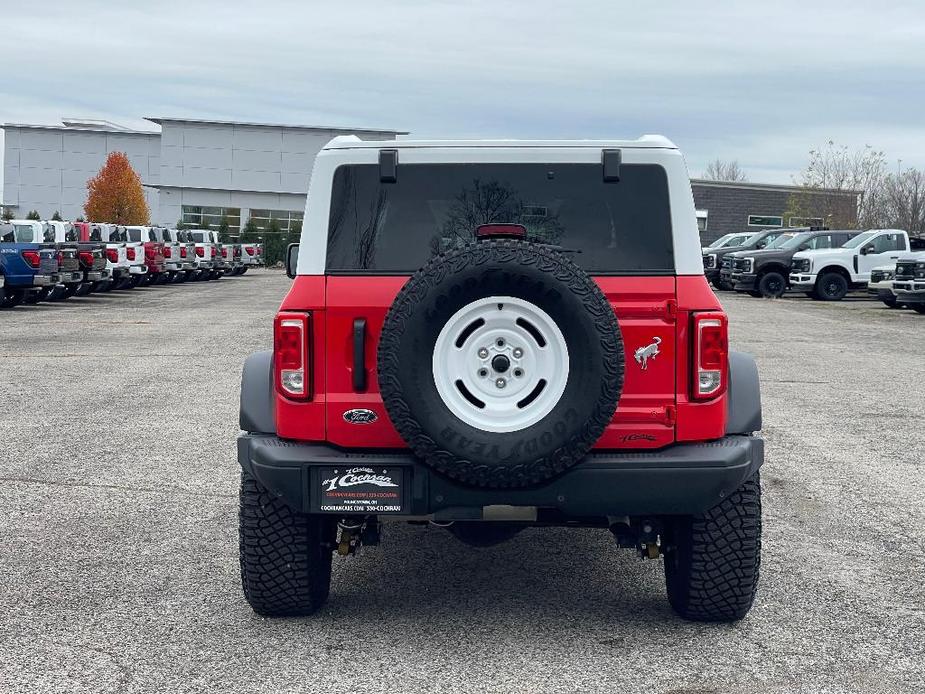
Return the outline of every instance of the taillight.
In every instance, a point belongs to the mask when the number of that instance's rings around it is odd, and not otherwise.
[[[255,251],[255,249],[251,247],[244,248],[248,254],[249,255],[253,256]]]
[[[195,252],[197,256],[202,257],[204,256],[204,249],[201,247],[196,246],[198,247],[195,248]]]
[[[105,252],[107,258],[110,263],[116,264],[119,262],[118,253],[117,249],[107,248]]]
[[[25,261],[29,265],[33,268],[38,268],[40,265],[40,255],[38,251],[27,250],[22,252],[22,256]]]
[[[695,400],[710,400],[718,397],[726,391],[728,376],[728,342],[727,317],[722,313],[704,312],[693,314],[693,338],[694,342],[693,385],[692,395]]]
[[[217,249],[213,246],[211,248],[211,257],[216,257],[217,253]]]
[[[145,251],[146,260],[153,261],[155,258],[156,253],[154,248],[146,248]]]
[[[228,258],[228,248],[223,248],[223,257]]]
[[[57,262],[59,269],[63,265],[64,259],[64,255],[63,253],[59,251],[56,256]]]
[[[171,247],[167,246],[164,246],[163,250],[163,254],[165,258],[170,258],[172,255],[172,251]]]
[[[257,249],[257,254],[260,255],[262,254],[262,249],[263,248],[259,247]]]
[[[179,248],[181,258],[186,258],[187,256],[187,249],[184,245]]]
[[[129,246],[126,250],[126,255],[128,260],[135,260],[136,257],[135,248]]]
[[[281,395],[290,399],[305,400],[311,398],[311,391],[309,314],[283,312],[276,316],[274,327],[274,364],[276,388]]]
[[[94,259],[93,253],[89,251],[80,251],[78,254],[79,259],[84,265],[88,266],[92,266]]]

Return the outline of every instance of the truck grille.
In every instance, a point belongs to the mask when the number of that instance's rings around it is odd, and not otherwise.
[[[892,273],[887,271],[873,270],[872,269],[870,282],[874,283],[881,282],[887,280],[892,279]]]
[[[746,259],[742,258],[734,258],[733,261],[733,268],[737,270],[746,271],[750,269],[749,267],[750,263]]]
[[[727,269],[731,269],[732,267],[732,258],[728,256],[726,256],[722,258],[721,267]]]

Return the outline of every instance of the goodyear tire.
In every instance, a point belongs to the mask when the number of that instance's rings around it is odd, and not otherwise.
[[[761,547],[761,493],[760,478],[758,473],[716,506],[700,515],[676,518],[671,525],[664,558],[667,591],[671,606],[682,617],[693,621],[720,622],[735,621],[745,616],[752,606],[759,578]]]
[[[246,600],[257,613],[266,616],[299,616],[311,614],[323,605],[329,594],[332,554],[336,538],[336,523],[332,517],[297,513],[265,489],[247,472],[241,471],[239,510],[239,555],[242,586]]]
[[[569,258],[550,247],[513,240],[491,240],[471,244],[432,259],[404,285],[386,316],[378,348],[378,383],[388,415],[401,436],[418,457],[439,472],[467,484],[490,488],[524,487],[549,480],[579,461],[598,440],[614,413],[623,387],[624,349],[616,315],[596,283]]]

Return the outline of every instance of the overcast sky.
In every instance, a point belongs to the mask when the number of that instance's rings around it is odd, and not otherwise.
[[[310,1],[237,3],[201,0],[113,3],[109,0],[23,2],[0,0],[5,49],[0,60],[0,122],[59,123],[62,117],[96,117],[147,128],[146,115],[402,129],[424,136],[600,138],[662,133],[683,147],[692,176],[700,175],[710,158],[737,159],[752,180],[787,183],[806,163],[807,151],[830,138],[853,147],[873,145],[904,165],[925,166],[925,3],[888,0],[866,3],[777,0],[769,3],[665,0],[655,3],[605,0],[562,2],[392,0],[315,3]]]

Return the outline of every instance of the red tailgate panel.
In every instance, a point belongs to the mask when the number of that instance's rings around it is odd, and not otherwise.
[[[675,440],[675,410],[677,340],[676,333],[676,289],[674,277],[595,277],[616,312],[623,337],[625,358],[625,376],[623,392],[614,418],[596,445],[595,449],[636,448],[655,448],[668,445]],[[635,356],[637,350],[641,350],[638,362]]]

